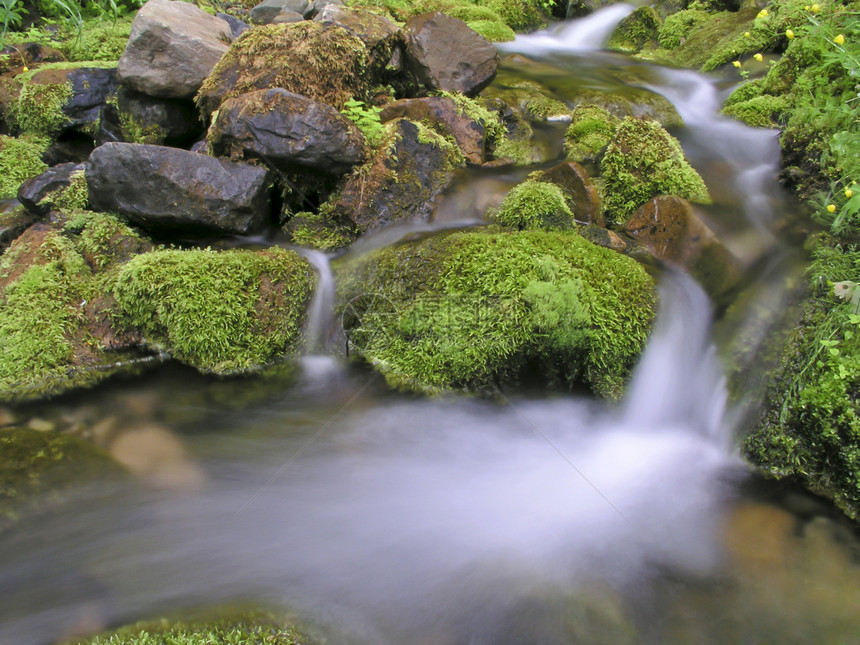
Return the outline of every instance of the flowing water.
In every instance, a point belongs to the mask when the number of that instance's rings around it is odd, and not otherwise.
[[[493,401],[454,397],[431,400],[392,393],[373,372],[343,362],[331,313],[334,284],[325,254],[306,251],[320,278],[308,325],[306,351],[297,380],[211,380],[171,365],[142,378],[62,400],[33,414],[113,424],[102,443],[112,450],[129,437],[161,437],[139,481],[81,488],[55,511],[0,534],[0,643],[50,643],[82,626],[115,625],[172,611],[244,601],[288,606],[335,643],[850,643],[860,641],[858,538],[825,504],[806,494],[753,479],[733,448],[738,434],[712,336],[712,304],[690,277],[668,270],[661,280],[661,306],[654,332],[624,400],[616,406],[559,393],[502,393]],[[768,231],[792,204],[775,183],[778,146],[773,132],[755,131],[717,116],[723,81],[636,62],[595,50],[630,7],[622,6],[552,31],[521,38],[508,47],[504,73],[537,77],[566,102],[582,86],[619,90],[634,85],[669,97],[688,125],[676,133],[718,199],[705,215],[748,268],[746,280],[774,310],[781,304],[791,255]],[[439,201],[434,221],[383,232],[351,251],[356,254],[413,235],[481,222],[489,205],[525,173],[474,171]]]

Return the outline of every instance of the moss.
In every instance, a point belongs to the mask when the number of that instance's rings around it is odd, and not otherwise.
[[[751,98],[745,101],[738,101],[723,107],[722,113],[754,127],[772,128],[778,126],[783,112],[791,106],[785,97],[775,97],[766,95]]]
[[[860,281],[860,249],[831,243],[817,247],[814,261],[809,271],[812,285],[811,296],[805,304],[800,319],[788,335],[777,370],[768,390],[765,414],[761,422],[745,439],[743,449],[747,459],[777,477],[788,477],[800,480],[808,487],[833,499],[851,518],[860,519],[860,380],[860,326],[852,303],[839,301],[824,284],[843,280]]]
[[[312,645],[319,642],[290,623],[286,618],[269,612],[259,611],[238,613],[233,610],[232,615],[188,621],[169,620],[165,619],[145,621],[121,629],[113,633],[101,635],[90,639],[74,641],[74,645],[247,645],[259,643],[275,645]]]
[[[82,210],[86,208],[88,200],[88,189],[84,169],[71,174],[69,178],[69,185],[58,189],[49,193],[39,202],[39,206],[44,206],[57,208],[65,210]]]
[[[479,123],[484,127],[488,144],[492,144],[504,137],[506,133],[498,114],[486,106],[480,99],[472,98],[458,92],[437,91],[435,95],[450,99],[455,102],[461,114]]]
[[[362,41],[334,23],[327,26],[310,20],[297,23],[261,26],[245,32],[233,43],[204,82],[195,99],[203,117],[208,120],[209,116],[223,101],[256,89],[280,87],[341,109],[349,99],[367,100],[371,82],[367,50]]]
[[[662,22],[657,12],[653,7],[645,5],[639,7],[621,21],[611,35],[606,45],[608,50],[626,53],[633,53],[642,50],[646,45],[656,43]]]
[[[99,213],[78,209],[69,209],[66,214],[67,218],[62,229],[73,236],[76,249],[91,267],[98,272],[118,265],[127,261],[136,255],[150,250],[150,242],[140,236],[139,232],[132,228],[121,219],[108,213]]]
[[[686,9],[673,14],[667,17],[660,26],[657,39],[660,47],[669,50],[674,49],[684,43],[689,33],[706,22],[707,22],[710,16],[708,12],[696,9]]]
[[[295,213],[286,227],[294,244],[305,247],[327,251],[347,247],[356,239],[356,233],[352,227],[332,221],[323,208],[320,213],[304,212]]]
[[[654,121],[625,118],[620,124],[601,161],[601,175],[603,182],[602,200],[608,221],[619,227],[623,226],[632,213],[651,198],[661,195],[675,195],[698,203],[710,203],[710,197],[703,180],[687,161],[679,142]]]
[[[530,180],[516,185],[506,196],[496,212],[492,213],[492,219],[500,225],[521,230],[539,228],[561,230],[575,228],[574,215],[560,187],[554,184],[540,181]]]
[[[608,145],[614,135],[620,120],[602,108],[595,106],[581,106],[574,109],[571,113],[571,124],[566,130],[564,147],[567,158],[579,162],[596,159],[604,148]]]
[[[289,353],[298,346],[302,319],[312,291],[313,273],[307,261],[291,251],[273,248],[265,251],[164,250],[137,256],[119,269],[112,291],[118,303],[118,323],[137,327],[151,346],[168,351],[176,358],[203,371],[223,374],[253,369]]]
[[[0,531],[27,515],[43,509],[62,500],[66,492],[74,486],[98,478],[106,478],[120,475],[122,471],[110,457],[90,444],[69,435],[18,428],[0,428]]]
[[[526,99],[524,107],[527,114],[532,117],[540,120],[555,121],[567,121],[570,117],[570,108],[564,103],[557,99],[538,92],[530,96]]]
[[[466,22],[468,26],[486,39],[491,42],[509,42],[514,40],[516,36],[515,32],[509,27],[501,21],[489,20],[473,20]]]
[[[59,50],[68,61],[107,61],[117,62],[123,52],[129,37],[134,14],[131,13],[114,18],[108,16],[87,18],[83,22],[79,33],[71,21],[47,24],[45,28],[34,27],[22,32],[7,31],[4,38],[6,44],[20,44],[34,42]]]
[[[42,155],[50,144],[49,140],[43,137],[30,135],[23,135],[17,138],[0,135],[0,198],[7,199],[16,197],[19,186],[26,180],[39,175],[47,169],[47,165],[42,161]]]
[[[540,8],[538,3],[533,0],[478,0],[476,4],[490,8],[501,17],[502,21],[516,32],[523,32],[536,29],[545,25],[545,17]]]
[[[515,381],[532,368],[556,384],[586,383],[603,396],[619,396],[624,381],[648,334],[654,301],[653,282],[635,261],[587,242],[575,233],[539,231],[505,232],[489,229],[452,233],[377,251],[356,264],[338,268],[340,296],[344,322],[351,348],[379,369],[393,386],[431,392],[447,389],[484,389]]]

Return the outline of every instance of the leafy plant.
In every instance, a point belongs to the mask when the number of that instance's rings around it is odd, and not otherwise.
[[[14,27],[20,27],[22,22],[22,15],[24,11],[22,3],[17,0],[0,0],[0,19],[3,23],[2,30],[0,34],[0,40],[4,39],[10,25]]]
[[[383,109],[375,106],[368,105],[361,101],[350,99],[345,104],[341,113],[356,124],[363,134],[371,146],[376,147],[381,144],[384,138],[385,132],[380,120],[380,115]]]

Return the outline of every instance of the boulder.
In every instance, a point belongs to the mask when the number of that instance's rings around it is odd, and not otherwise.
[[[314,16],[314,21],[326,24],[336,24],[362,40],[371,51],[380,44],[393,37],[398,31],[398,26],[391,21],[384,17],[366,10],[348,7],[332,3],[325,5],[319,13]]]
[[[457,147],[425,126],[402,119],[387,125],[387,137],[373,158],[350,175],[330,209],[334,220],[351,220],[362,233],[396,223],[427,220],[432,212],[432,200],[448,186],[456,169],[463,163],[463,158]]]
[[[521,230],[527,229],[567,230],[576,228],[574,221],[575,214],[561,188],[555,184],[535,179],[529,179],[513,187],[507,194],[497,210],[492,213],[492,220],[504,226]]]
[[[0,255],[10,246],[10,244],[39,219],[38,216],[31,212],[20,208],[14,208],[0,212]]]
[[[411,17],[402,29],[405,46],[405,67],[423,85],[428,89],[460,92],[467,95],[475,95],[491,83],[496,74],[499,63],[499,57],[494,46],[462,21],[437,12]]]
[[[213,158],[183,150],[153,145],[125,143],[108,143],[92,151],[86,171],[90,204],[93,209],[119,213],[148,230],[164,233],[213,233],[244,234],[261,227],[269,218],[270,174],[259,166]]]
[[[304,21],[304,16],[300,13],[287,10],[282,10],[271,20],[271,24],[286,24]]]
[[[603,217],[599,193],[584,168],[575,162],[563,162],[541,173],[538,180],[559,186],[572,204],[575,219],[580,222],[601,226],[605,226],[605,218]]]
[[[203,127],[199,120],[192,101],[184,99],[166,99],[152,97],[122,86],[117,91],[115,99],[104,107],[96,139],[98,145],[114,141],[183,147],[197,139],[203,133]]]
[[[444,97],[428,97],[415,99],[402,99],[386,105],[380,114],[380,119],[383,123],[400,118],[405,118],[411,121],[426,123],[452,136],[466,159],[469,163],[480,164],[485,161],[486,131],[484,126],[464,113],[452,99]]]
[[[687,200],[674,196],[661,196],[647,202],[630,217],[624,231],[642,245],[656,258],[681,266],[697,279],[712,296],[722,295],[736,285],[741,276],[740,261],[725,246],[695,212],[692,206]]]
[[[65,163],[50,168],[40,175],[23,182],[18,191],[18,200],[32,213],[43,216],[48,214],[54,204],[50,198],[52,194],[56,194],[68,188],[72,182],[72,175],[83,172],[86,164]]]
[[[265,0],[252,8],[249,13],[249,17],[252,22],[259,24],[268,24],[273,22],[277,16],[283,12],[287,12],[298,15],[300,20],[303,19],[303,15],[308,8],[308,4],[307,0]]]
[[[309,19],[313,19],[328,7],[333,5],[336,6],[344,6],[343,0],[312,0],[309,4],[305,12],[305,18]]]
[[[216,13],[215,16],[220,19],[225,21],[229,25],[231,34],[231,41],[236,39],[246,30],[250,29],[250,25],[244,21],[232,15],[224,13]]]
[[[258,158],[282,170],[310,168],[324,173],[337,175],[345,173],[364,160],[364,137],[352,122],[332,107],[280,88],[257,90],[226,101],[221,107],[209,131],[209,146],[212,154],[237,160]]]
[[[118,65],[118,77],[122,83],[142,93],[161,98],[189,98],[194,96],[207,76],[226,51],[231,37],[231,27],[224,21],[208,14],[190,3],[171,0],[148,0],[135,17],[128,43]]]

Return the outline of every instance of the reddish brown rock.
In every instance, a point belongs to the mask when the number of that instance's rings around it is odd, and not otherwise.
[[[557,165],[541,174],[540,180],[554,184],[560,187],[572,200],[575,219],[580,222],[584,222],[601,227],[606,225],[605,219],[602,213],[600,197],[588,174],[582,166],[575,162],[569,161]]]

